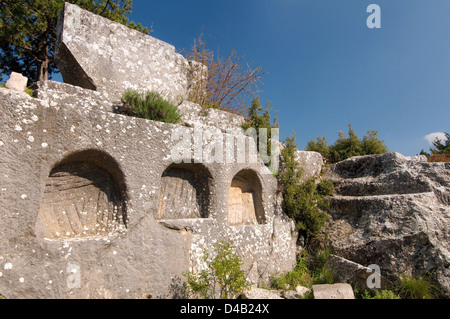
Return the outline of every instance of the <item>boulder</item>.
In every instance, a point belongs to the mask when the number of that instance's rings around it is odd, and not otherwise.
[[[325,267],[332,271],[339,281],[343,282],[347,282],[352,284],[360,290],[364,290],[371,289],[368,285],[368,280],[372,282],[371,277],[374,273],[373,269],[359,264],[338,256],[331,254],[326,262]],[[383,277],[382,274],[379,274],[379,279],[380,287],[376,287],[385,290],[383,289],[388,289],[392,286],[392,282]]]
[[[393,281],[404,275],[413,276],[422,276],[434,271],[441,288],[450,296],[450,249],[448,230],[450,226],[450,163],[429,163],[420,157],[409,158],[397,153],[388,153],[381,155],[354,157],[328,167],[325,172],[325,177],[333,181],[336,194],[330,201],[329,215],[330,221],[327,228],[330,244],[336,254],[344,258],[362,265],[378,265],[384,277]]]
[[[141,91],[155,90],[174,102],[178,102],[187,97],[189,88],[194,85],[193,67],[194,63],[187,60],[175,50],[174,46],[118,23],[114,22],[69,3],[66,2],[58,20],[57,32],[56,55],[55,60],[65,83],[108,94],[111,99],[120,99],[125,90],[129,89]]]
[[[295,155],[296,159],[303,170],[302,181],[305,181],[310,178],[319,176],[321,172],[324,165],[324,161],[322,155],[317,152],[306,151],[302,151],[296,150]]]
[[[336,284],[328,285],[330,284],[318,285],[314,285],[312,288],[314,295],[314,299],[355,299],[354,293],[352,287],[348,284],[338,283],[340,284]]]

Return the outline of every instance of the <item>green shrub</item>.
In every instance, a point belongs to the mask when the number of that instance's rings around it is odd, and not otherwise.
[[[297,229],[301,236],[305,237],[307,241],[318,235],[325,225],[327,220],[327,214],[325,210],[328,206],[328,200],[325,198],[333,193],[333,182],[324,180],[317,184],[315,177],[302,182],[302,171],[295,157],[295,152],[297,148],[295,141],[295,136],[285,139],[285,146],[281,152],[281,169],[277,177],[283,189],[283,210],[287,215],[295,220]]]
[[[325,180],[320,181],[320,182],[317,186],[317,191],[319,195],[324,196],[330,196],[333,194],[334,190],[334,185],[332,181],[324,179]]]
[[[336,276],[332,271],[325,267],[325,265],[331,252],[328,248],[324,247],[313,251],[309,251],[306,249],[302,252],[302,256],[298,259],[296,267],[291,271],[273,277],[271,281],[271,287],[275,289],[286,290],[292,290],[299,285],[309,288],[316,284],[332,284],[336,282]]]
[[[26,88],[25,90],[25,94],[26,92],[29,96],[34,98],[35,97],[35,93],[34,92],[31,88]]]
[[[285,290],[290,290],[294,289],[299,285],[306,287],[311,288],[313,284],[313,279],[307,266],[307,262],[306,258],[299,258],[298,262],[294,270],[285,273],[272,278],[271,283],[272,288],[276,289]]]
[[[219,242],[214,245],[214,251],[215,257],[211,258],[205,248],[204,252],[203,260],[206,264],[208,268],[197,273],[190,271],[182,273],[187,279],[184,285],[184,290],[189,297],[198,298],[211,299],[218,296],[222,299],[226,299],[235,298],[239,295],[250,289],[251,283],[245,277],[244,271],[241,270],[242,262],[238,255],[233,251],[230,243]]]
[[[36,97],[34,91],[30,88],[26,88],[24,92],[28,94],[30,96],[34,98]],[[0,87],[3,88],[7,88],[6,83],[6,82],[4,83],[0,83]]]
[[[181,119],[181,116],[178,112],[178,108],[174,105],[162,98],[158,92],[149,92],[142,94],[135,91],[127,90],[122,97],[123,107],[120,111],[120,113],[125,115],[142,118],[150,120],[174,124],[178,123]]]
[[[305,150],[319,152],[328,163],[336,163],[338,162],[354,156],[358,156],[378,154],[382,154],[388,152],[388,149],[383,140],[378,139],[378,132],[373,130],[367,132],[368,136],[364,136],[362,140],[358,138],[353,129],[351,123],[349,127],[348,137],[341,131],[338,132],[340,138],[332,145],[328,145],[325,137],[317,137],[316,141],[312,140],[308,142]]]
[[[355,295],[356,295],[358,299],[401,299],[400,296],[393,291],[391,290],[384,290],[370,291],[366,290],[361,293],[359,293],[359,291],[355,289]]]
[[[422,277],[414,278],[405,276],[401,279],[400,284],[399,292],[402,299],[433,299],[436,297],[438,289],[435,286],[431,281],[429,277]]]

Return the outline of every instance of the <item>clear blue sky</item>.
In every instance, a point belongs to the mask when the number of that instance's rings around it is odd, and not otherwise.
[[[153,25],[153,36],[173,45],[179,50],[190,47],[202,29],[209,48],[224,55],[232,49],[266,71],[260,96],[263,103],[270,101],[274,109],[278,110],[282,139],[295,131],[299,149],[303,149],[309,140],[324,135],[329,144],[335,143],[339,129],[348,132],[348,123],[352,124],[357,135],[361,137],[369,130],[377,130],[389,149],[407,155],[417,155],[421,149],[429,150],[430,144],[423,138],[430,133],[450,131],[450,0],[440,0],[239,0],[216,1],[208,0],[168,0],[160,1],[134,0],[131,19],[146,26]],[[373,2],[381,7],[381,29],[369,29],[366,24],[367,16],[366,7]]]

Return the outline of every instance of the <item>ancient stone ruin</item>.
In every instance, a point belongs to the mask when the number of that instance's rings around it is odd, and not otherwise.
[[[271,275],[292,269],[296,262],[296,235],[293,222],[281,212],[276,180],[260,159],[251,162],[246,152],[244,162],[228,161],[222,163],[207,160],[209,153],[217,153],[208,131],[214,132],[214,137],[232,145],[244,142],[248,151],[254,140],[241,134],[242,117],[214,109],[203,112],[200,106],[185,100],[192,81],[192,64],[176,52],[173,46],[81,9],[75,5],[66,4],[59,18],[57,60],[65,83],[48,81],[36,84],[36,98],[9,89],[0,89],[0,120],[2,124],[0,139],[0,293],[8,298],[144,298],[148,295],[165,298],[180,296],[183,271],[203,267],[203,249],[209,249],[218,241],[231,241],[244,262],[244,268],[255,284],[269,279]],[[140,91],[155,90],[178,103],[184,120],[180,126],[125,116],[114,112],[123,92],[129,88]],[[203,161],[199,161],[188,143],[188,153],[181,163],[173,159],[173,151],[181,143],[176,134],[198,140],[198,132],[203,133],[200,137]]]
[[[253,139],[241,133],[242,117],[215,109],[202,110],[200,106],[186,100],[200,66],[185,59],[171,45],[81,9],[77,5],[66,4],[59,17],[56,59],[65,83],[49,81],[36,83],[34,98],[22,92],[26,78],[12,74],[11,89],[0,88],[0,292],[6,298],[144,298],[149,295],[158,298],[180,298],[183,272],[204,267],[202,255],[218,241],[232,241],[244,264],[244,270],[253,284],[266,283],[275,274],[293,270],[299,248],[294,223],[283,213],[276,180],[258,155],[253,161],[251,151],[256,147]],[[370,264],[380,266],[383,288],[402,275],[422,275],[433,272],[444,292],[450,297],[450,259],[448,234],[450,210],[450,163],[428,163],[421,157],[408,158],[396,153],[352,158],[323,169],[323,161],[319,153],[297,151],[297,159],[304,170],[304,179],[321,174],[334,182],[336,193],[331,200],[326,234],[334,253],[327,262],[342,282],[350,282],[364,290]],[[158,92],[178,105],[182,118],[180,126],[116,114],[121,96],[127,89]],[[328,287],[340,296],[352,297],[347,286]]]

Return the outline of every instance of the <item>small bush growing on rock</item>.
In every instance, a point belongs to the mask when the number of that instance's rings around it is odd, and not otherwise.
[[[432,299],[436,298],[438,290],[434,285],[431,280],[427,277],[422,277],[414,278],[405,276],[401,280],[399,286],[399,293],[402,299]]]
[[[149,92],[142,94],[135,91],[127,90],[122,97],[123,107],[119,112],[119,113],[130,116],[168,123],[174,124],[180,121],[181,117],[176,106],[162,98],[160,94],[156,92]]]
[[[296,267],[292,271],[272,277],[271,284],[272,288],[284,290],[291,289],[295,289],[298,285],[309,288],[316,284],[332,284],[336,283],[336,276],[332,271],[325,267],[325,265],[331,252],[328,248],[324,247],[316,249],[316,246],[312,249],[306,249],[302,251],[302,256],[298,258]]]
[[[328,208],[328,202],[325,198],[333,193],[333,182],[324,180],[317,184],[315,177],[302,182],[302,171],[298,163],[295,158],[295,151],[297,147],[295,143],[295,136],[285,139],[285,146],[281,152],[281,156],[282,160],[281,169],[277,177],[282,187],[283,199],[283,210],[287,215],[295,220],[297,228],[302,236],[306,238],[307,242],[314,237],[316,237],[323,228],[327,220],[327,214],[324,209]]]
[[[357,295],[358,299],[401,299],[400,296],[393,291],[391,290],[381,290],[373,292],[369,291],[366,290],[361,293],[360,294],[358,290],[355,290],[355,294]]]
[[[311,275],[310,271],[307,267],[307,260],[304,258],[299,258],[296,267],[291,271],[272,278],[271,282],[271,286],[276,289],[286,290],[287,289],[294,289],[299,285],[305,287],[311,288],[313,283],[313,279]]]
[[[194,298],[212,299],[218,297],[222,299],[228,299],[235,298],[239,295],[250,289],[251,283],[245,277],[244,271],[241,268],[242,262],[239,256],[233,251],[230,243],[219,242],[214,245],[214,255],[213,259],[205,249],[204,251],[203,260],[206,264],[207,268],[197,273],[191,270],[182,274],[188,279],[184,284],[184,290],[189,297]]]

